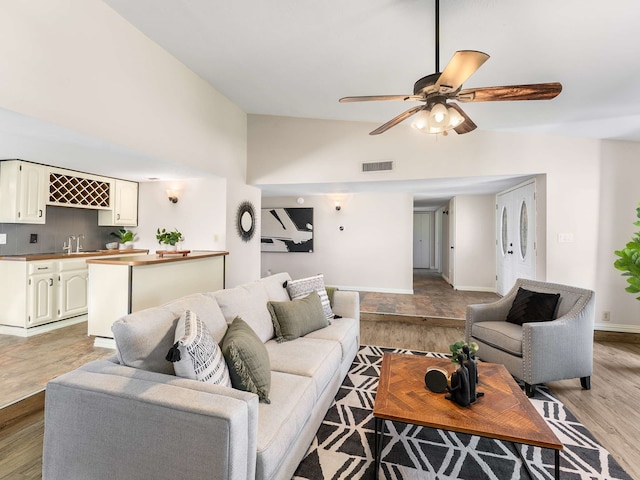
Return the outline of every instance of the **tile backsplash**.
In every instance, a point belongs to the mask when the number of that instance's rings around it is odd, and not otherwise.
[[[70,235],[77,236],[84,233],[85,238],[80,241],[82,249],[86,251],[91,250],[104,249],[106,243],[117,240],[109,234],[115,231],[120,227],[98,227],[98,210],[48,206],[46,213],[46,224],[24,224],[0,223],[0,233],[7,234],[7,243],[0,246],[0,255],[9,255],[62,252],[64,243]],[[30,243],[31,234],[38,234],[37,243]],[[75,249],[75,240],[73,244]]]

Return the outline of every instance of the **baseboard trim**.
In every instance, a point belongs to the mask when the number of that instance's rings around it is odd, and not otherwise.
[[[640,334],[640,326],[636,325],[621,324],[601,323],[596,323],[593,330],[600,331],[612,332],[627,333]]]
[[[115,350],[116,348],[116,344],[114,339],[112,338],[100,337],[96,336],[94,340],[94,347],[113,349]]]
[[[496,293],[496,288],[488,287],[466,286],[459,286],[457,285],[453,287],[455,290],[462,291],[468,291],[483,292]]]
[[[370,292],[383,293],[400,294],[404,294],[413,295],[414,293],[413,289],[395,289],[372,287],[361,287],[355,286],[335,285],[331,285],[341,290],[351,291]]]
[[[61,328],[87,321],[88,315],[84,314],[75,317],[29,328],[25,328],[13,326],[0,325],[0,334],[5,335],[9,335],[21,337],[29,337],[49,332]]]

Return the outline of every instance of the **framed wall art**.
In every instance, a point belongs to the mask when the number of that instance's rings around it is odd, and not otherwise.
[[[284,253],[295,252],[305,252],[309,253],[313,252],[313,208],[266,208],[262,210],[261,221],[261,252],[280,252]]]

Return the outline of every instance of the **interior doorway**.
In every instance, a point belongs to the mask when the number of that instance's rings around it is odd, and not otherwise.
[[[414,212],[413,217],[413,269],[431,269],[435,268],[435,254],[434,250],[435,242],[435,231],[434,212]]]

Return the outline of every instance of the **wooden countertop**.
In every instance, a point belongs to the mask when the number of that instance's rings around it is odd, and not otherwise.
[[[47,253],[11,255],[0,256],[0,260],[19,261],[27,261],[50,260],[62,259],[81,258],[92,257],[115,256],[126,254],[134,254],[132,253],[145,254],[149,253],[147,249],[128,249],[126,250],[108,250],[84,251],[80,253]]]
[[[180,254],[170,255],[165,253],[162,257],[157,254],[139,255],[123,257],[97,258],[87,260],[87,264],[111,265],[138,266],[194,260],[210,257],[223,256],[228,255],[228,251],[191,251],[188,255],[184,256]]]

